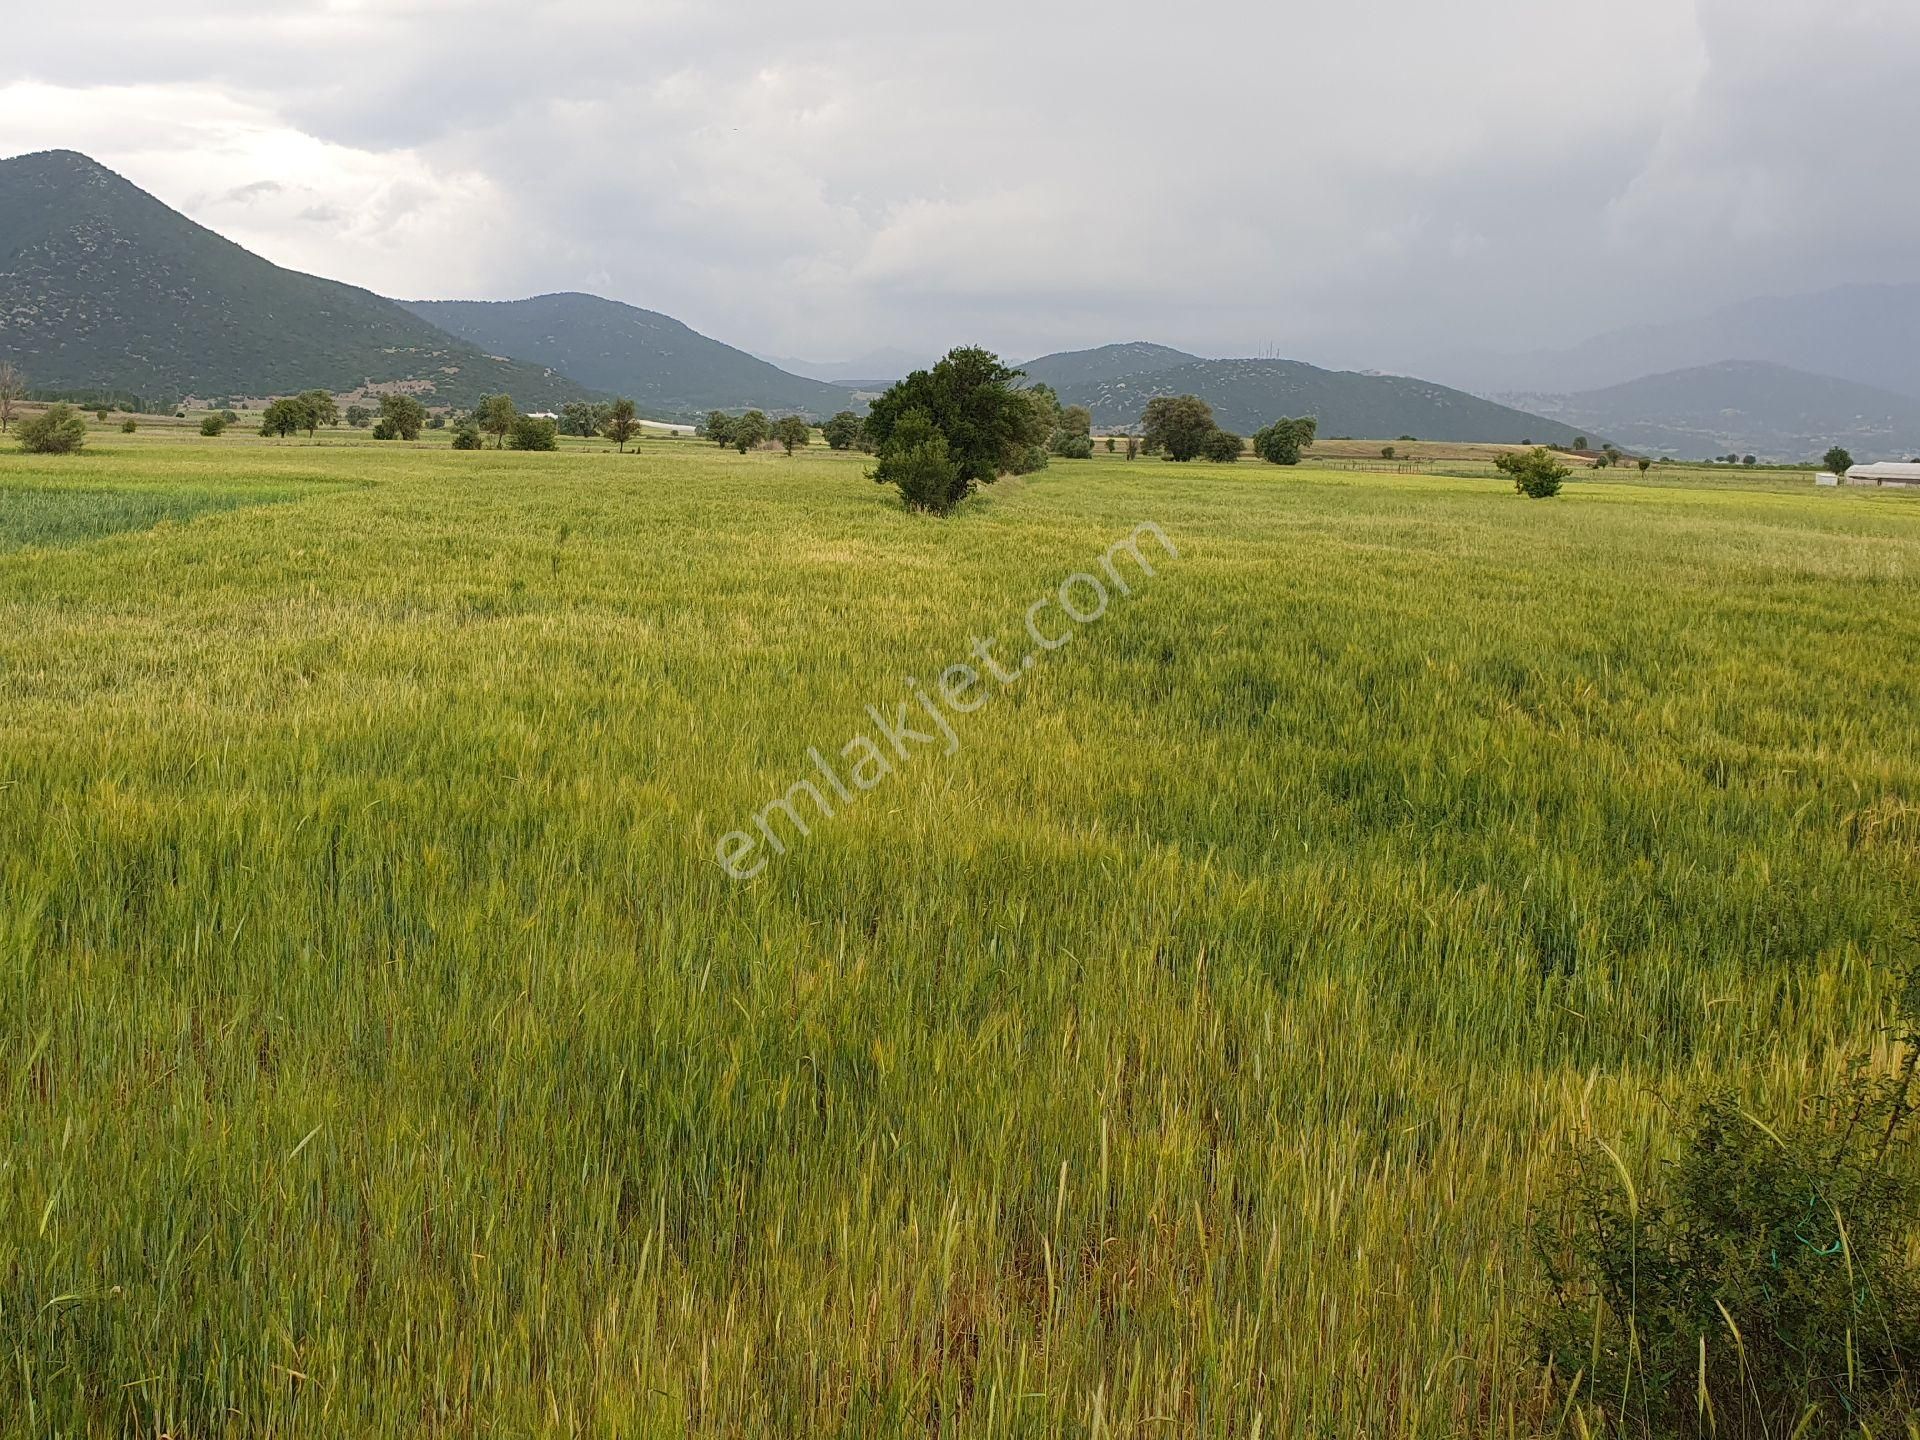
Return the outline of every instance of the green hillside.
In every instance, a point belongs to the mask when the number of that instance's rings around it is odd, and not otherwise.
[[[1097,425],[1115,427],[1136,424],[1147,401],[1158,395],[1196,394],[1209,401],[1221,426],[1246,435],[1281,416],[1315,416],[1322,436],[1394,437],[1406,434],[1433,441],[1570,444],[1578,433],[1570,426],[1426,381],[1406,377],[1329,371],[1294,360],[1195,360],[1168,368],[1057,387],[1063,401],[1088,406]]]
[[[586,393],[583,387],[541,366],[493,358],[372,292],[278,267],[179,214],[110,170],[75,152],[52,151],[0,161],[0,356],[19,363],[37,388],[123,391],[166,404],[184,396],[266,395],[319,386],[345,391],[367,383],[427,382],[433,403],[470,404],[483,394],[509,390],[521,404],[549,407]]]
[[[753,407],[826,416],[854,404],[851,389],[791,374],[754,356],[703,335],[669,316],[587,294],[562,293],[509,302],[467,301],[403,302],[415,315],[486,350],[551,367],[600,390],[633,398],[646,413],[662,417],[691,417],[713,409],[742,410]]]
[[[1202,362],[1200,357],[1166,346],[1148,342],[1137,341],[1105,345],[1093,349],[1052,354],[1025,362],[1020,367],[1032,383],[1044,383],[1059,391],[1124,377],[1161,371],[1185,364]]]

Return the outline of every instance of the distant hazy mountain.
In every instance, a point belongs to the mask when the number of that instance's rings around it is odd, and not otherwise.
[[[1198,361],[1202,358],[1162,345],[1137,341],[1107,345],[1093,349],[1052,354],[1025,362],[1020,366],[1030,383],[1044,383],[1059,391],[1133,375],[1151,373]]]
[[[0,161],[0,356],[16,361],[36,388],[113,390],[165,405],[185,396],[265,395],[321,386],[344,391],[369,382],[430,381],[430,402],[470,404],[486,392],[509,391],[523,403],[550,406],[586,393],[582,387],[542,367],[495,359],[368,291],[278,267],[187,219],[118,175],[76,152],[54,151]]]
[[[1920,398],[1920,285],[1851,285],[1808,295],[1750,300],[1699,316],[1604,334],[1574,347],[1513,356],[1459,356],[1435,371],[1481,391],[1570,393],[1619,384],[1641,377],[1718,364],[1730,357],[1794,368]]]
[[[844,361],[810,361],[791,357],[761,356],[767,362],[795,375],[864,392],[882,391],[912,371],[929,367],[939,357],[898,349],[881,349]]]
[[[1403,434],[1434,441],[1570,443],[1576,432],[1567,425],[1422,380],[1393,376],[1330,371],[1292,360],[1187,360],[1167,368],[1059,384],[1049,377],[1082,371],[1095,374],[1120,362],[1108,352],[1148,347],[1108,347],[1104,350],[1048,357],[1027,367],[1029,374],[1055,384],[1064,403],[1087,405],[1099,426],[1134,425],[1148,401],[1158,395],[1195,394],[1208,401],[1222,427],[1247,435],[1280,417],[1315,416],[1322,436],[1344,435],[1392,440]]]
[[[747,353],[697,333],[672,317],[589,295],[568,292],[509,302],[467,301],[403,302],[415,315],[490,352],[552,367],[598,390],[631,398],[648,414],[691,416],[715,409],[760,408],[827,416],[853,403],[850,389],[793,375]]]
[[[1920,400],[1845,380],[1763,363],[1730,361],[1632,380],[1622,385],[1568,395],[1515,394],[1500,397],[1508,402],[1608,436],[1627,449],[1691,458],[1735,452],[1796,461],[1816,458],[1837,442],[1862,459],[1906,458],[1920,453]]]

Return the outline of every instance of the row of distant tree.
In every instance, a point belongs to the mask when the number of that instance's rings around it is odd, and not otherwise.
[[[742,454],[770,442],[778,442],[789,454],[810,444],[813,427],[807,419],[798,415],[790,415],[774,420],[758,409],[750,409],[737,417],[720,410],[710,411],[698,428],[701,435],[723,448],[730,446]],[[843,412],[823,427],[823,433],[832,449],[850,448],[843,420],[859,421],[849,412]]]
[[[843,410],[819,426],[830,448],[880,454],[876,480],[903,485],[910,504],[944,513],[975,487],[1001,474],[1030,474],[1054,458],[1087,459],[1095,452],[1088,408],[1062,404],[1049,385],[1014,386],[1020,375],[984,349],[957,349],[929,371],[917,372],[892,387],[865,418]],[[417,440],[424,429],[453,426],[455,449],[554,450],[559,435],[608,439],[622,450],[642,432],[635,401],[568,402],[556,418],[523,414],[508,395],[486,397],[470,411],[432,415],[416,397],[400,394],[381,395],[376,408],[356,403],[342,409],[331,390],[313,389],[271,401],[260,414],[260,433],[284,438],[344,423],[382,440]],[[1141,416],[1138,435],[1124,436],[1126,458],[1152,452],[1178,462],[1202,458],[1226,464],[1242,457],[1247,442],[1218,424],[1208,403],[1196,395],[1154,397]],[[801,415],[772,419],[756,408],[738,416],[712,410],[699,428],[707,439],[743,452],[775,442],[791,453],[812,443],[813,424]],[[1253,453],[1275,465],[1296,465],[1318,436],[1316,420],[1306,417],[1279,419],[1252,436]],[[34,444],[72,450],[84,443],[85,421],[71,405],[55,399],[56,421],[34,428]],[[29,387],[17,365],[0,360],[0,434],[9,430]],[[201,433],[217,437],[240,419],[228,408],[203,418]],[[1843,474],[1854,465],[1849,451],[1836,445],[1821,460],[1826,469]],[[1618,447],[1607,443],[1590,463],[1602,468],[1630,463]],[[964,436],[956,455],[955,438],[972,424],[966,411],[981,405],[987,433]],[[85,407],[100,413],[139,407],[92,395]],[[1729,453],[1711,462],[1757,467],[1757,456]],[[1573,442],[1573,453],[1588,454],[1584,435]],[[1643,456],[1634,462],[1644,474],[1653,463]],[[1108,436],[1105,449],[1117,453],[1116,437]],[[1386,446],[1381,455],[1393,460],[1396,447]]]

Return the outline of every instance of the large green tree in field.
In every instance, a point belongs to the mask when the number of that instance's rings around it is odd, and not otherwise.
[[[1255,452],[1268,463],[1292,467],[1300,462],[1304,449],[1312,444],[1317,435],[1317,418],[1305,417],[1297,419],[1284,418],[1256,432],[1253,441]],[[1394,447],[1386,447],[1383,451],[1383,458],[1393,459]]]
[[[852,412],[843,410],[832,417],[822,427],[823,436],[831,449],[838,450],[848,450],[858,447],[863,437],[863,424],[859,417]]]
[[[714,410],[709,412],[701,427],[703,435],[717,445],[723,448],[734,444],[734,433],[737,422],[734,417],[721,410]]]
[[[1021,374],[984,348],[956,348],[929,370],[914,371],[875,401],[867,420],[868,437],[882,460],[873,477],[879,482],[898,485],[911,506],[945,514],[978,486],[991,483],[1001,475],[1032,468],[1031,451],[1043,451],[1058,409],[1036,403],[1031,392],[1014,388]],[[910,490],[905,469],[913,465],[914,488]],[[919,417],[899,436],[910,415]],[[944,493],[932,481],[941,477]],[[940,437],[935,446],[929,430]]]
[[[481,431],[494,437],[494,449],[500,449],[518,417],[519,413],[510,396],[502,394],[485,397],[477,408],[475,414],[476,423]]]
[[[1239,435],[1217,428],[1207,438],[1201,450],[1205,458],[1215,463],[1236,463],[1240,457],[1243,449],[1243,441]]]
[[[1844,478],[1847,471],[1853,468],[1855,462],[1849,451],[1837,445],[1829,449],[1823,459],[1823,464],[1828,471]]]
[[[1531,498],[1551,498],[1558,495],[1563,481],[1573,473],[1570,468],[1560,463],[1548,447],[1537,447],[1529,451],[1508,451],[1498,456],[1494,462],[1497,469],[1512,477],[1518,492]]]
[[[743,454],[765,442],[772,434],[772,428],[767,416],[757,408],[747,411],[734,422],[732,432],[732,443],[737,451]]]
[[[775,436],[790,456],[799,448],[809,446],[811,439],[811,426],[802,416],[788,415],[776,422],[774,429]]]
[[[525,452],[551,452],[557,450],[558,424],[556,420],[534,415],[516,415],[506,439],[506,448]]]
[[[1149,401],[1142,415],[1144,449],[1163,452],[1168,459],[1179,462],[1191,461],[1203,452],[1209,438],[1217,428],[1210,405],[1197,395],[1157,396]]]
[[[399,394],[388,394],[381,396],[379,410],[379,427],[387,433],[378,437],[412,441],[418,439],[427,417],[425,407],[413,397]]]
[[[584,401],[571,401],[562,406],[558,423],[559,433],[582,438],[592,438],[598,434],[605,412],[605,407]]]
[[[307,430],[311,439],[316,437],[318,428],[325,426],[331,427],[338,423],[340,414],[337,402],[331,392],[323,389],[313,389],[301,393],[294,402],[299,408],[301,419],[301,427]]]
[[[295,433],[304,426],[304,412],[293,398],[279,398],[268,404],[261,414],[260,433],[264,436],[273,436],[283,439]]]
[[[638,434],[640,429],[635,401],[627,398],[618,398],[607,408],[600,424],[600,433],[606,438],[615,442],[619,450],[624,454],[624,446]]]

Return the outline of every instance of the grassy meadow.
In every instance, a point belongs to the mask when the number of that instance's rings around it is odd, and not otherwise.
[[[1920,938],[1920,494],[1573,480],[1558,502],[1530,503],[1491,479],[1092,460],[1001,483],[946,523],[904,514],[850,456],[729,453],[679,440],[532,455],[139,433],[61,459],[0,451],[0,1436],[1518,1436],[1556,1433],[1565,1398],[1531,1362],[1529,1208],[1572,1149],[1606,1140],[1646,1184],[1684,1100],[1723,1080],[1773,1115],[1880,1040],[1890,973]],[[958,753],[927,751],[744,884],[721,873],[713,846],[828,753],[988,635],[1019,657],[1027,608],[1148,520],[1180,553],[958,727]]]

